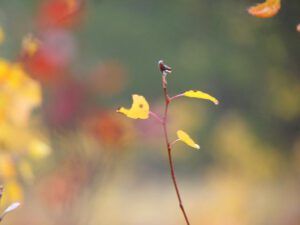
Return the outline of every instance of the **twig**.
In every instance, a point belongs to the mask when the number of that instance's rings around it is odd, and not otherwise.
[[[162,124],[163,123],[163,119],[161,118],[155,113],[151,111],[149,111],[149,114],[160,123]]]
[[[177,183],[175,174],[173,161],[171,152],[172,150],[171,145],[176,142],[176,140],[170,144],[168,134],[167,128],[168,110],[169,105],[172,99],[174,99],[174,97],[171,99],[168,95],[166,77],[167,73],[166,75],[163,71],[162,79],[162,83],[165,100],[165,109],[164,113],[162,126],[163,126],[165,140],[166,142],[168,154],[169,163],[171,175],[174,187],[175,188],[179,204],[179,206],[182,212],[185,219],[187,225],[190,225],[190,223],[186,212],[183,204],[179,190]]]
[[[169,144],[172,146],[179,141],[181,140],[179,139],[177,139],[172,142]]]
[[[183,96],[182,92],[181,94],[176,95],[172,97],[170,97],[170,101],[171,101],[175,99]]]

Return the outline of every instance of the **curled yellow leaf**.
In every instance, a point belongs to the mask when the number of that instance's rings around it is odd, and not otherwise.
[[[194,98],[196,98],[203,99],[211,101],[216,105],[220,104],[219,103],[219,101],[214,97],[204,92],[197,90],[190,90],[185,92],[184,91],[183,96]]]
[[[131,108],[129,109],[122,107],[121,107],[116,111],[123,114],[130,118],[135,119],[148,119],[149,115],[149,105],[147,101],[143,96],[134,94],[135,95],[132,95],[133,102]]]
[[[193,141],[187,133],[181,130],[178,130],[177,132],[177,136],[179,140],[183,142],[189,146],[196,149],[200,149],[200,146]]]
[[[279,0],[266,0],[265,2],[258,4],[255,6],[253,6],[248,9],[248,13],[256,17],[261,18],[269,18],[274,16],[277,14],[281,7],[281,1]]]

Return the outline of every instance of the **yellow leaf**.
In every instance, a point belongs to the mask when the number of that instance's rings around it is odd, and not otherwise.
[[[33,106],[33,107],[38,106],[41,104],[42,100],[42,95],[41,86],[38,82],[34,80],[29,77],[27,77],[27,78],[23,83],[22,88],[19,89],[19,93],[23,96],[24,100],[25,102],[25,100]]]
[[[4,186],[3,199],[3,205],[7,205],[10,202],[18,201],[22,201],[23,199],[23,191],[20,184],[14,179],[8,179],[10,180],[5,180],[3,186]]]
[[[281,7],[281,1],[279,0],[266,0],[265,2],[258,4],[255,6],[253,6],[248,9],[248,13],[256,17],[261,18],[268,18],[272,17],[277,14]]]
[[[7,111],[6,107],[7,103],[7,99],[6,95],[5,95],[2,93],[0,93],[0,125],[2,122],[3,124],[7,116]]]
[[[177,132],[177,136],[179,139],[180,140],[189,146],[197,149],[200,149],[200,146],[193,141],[187,133],[181,130],[178,130]]]
[[[219,101],[217,99],[210,95],[204,92],[196,90],[190,90],[185,92],[184,91],[183,96],[194,98],[204,99],[212,101],[214,104],[218,105],[219,103]]]
[[[6,78],[7,80],[7,75],[10,71],[10,66],[11,66],[9,62],[8,61],[4,59],[0,59],[0,84],[2,84],[5,80]]]
[[[8,154],[0,154],[0,177],[5,178],[3,179],[8,179],[16,176],[16,172],[14,163],[12,157]]]
[[[125,107],[121,107],[116,111],[123,114],[130,118],[135,119],[148,119],[149,115],[149,105],[145,98],[142,96],[134,94],[135,95],[132,95],[133,102],[131,108],[129,109],[123,108]]]

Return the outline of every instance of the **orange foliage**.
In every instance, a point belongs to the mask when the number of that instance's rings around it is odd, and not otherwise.
[[[280,0],[266,0],[265,2],[258,4],[255,6],[253,6],[248,9],[248,13],[256,17],[261,18],[269,18],[274,16],[277,14],[281,7],[281,3]]]

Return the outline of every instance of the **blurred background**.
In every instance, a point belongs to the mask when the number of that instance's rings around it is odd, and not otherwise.
[[[300,4],[298,0],[283,1],[279,14],[269,19],[255,18],[247,13],[247,8],[258,2],[250,0],[232,0],[222,1],[200,0],[133,0],[121,1],[81,0],[0,0],[0,182],[5,188],[1,209],[14,201],[22,201],[22,207],[5,218],[2,224],[29,225],[137,225],[184,224],[170,176],[166,150],[161,128],[153,119],[138,121],[127,118],[114,112],[120,106],[131,106],[131,94],[142,94],[148,99],[151,109],[161,115],[163,110],[163,99],[160,74],[157,68],[157,60],[162,59],[174,69],[168,81],[171,96],[194,88],[210,93],[221,101],[218,107],[208,102],[189,99],[178,99],[170,107],[169,131],[171,138],[175,139],[176,129],[184,129],[202,146],[197,152],[180,143],[176,144],[173,152],[177,177],[184,202],[192,224],[211,225],[300,225],[300,85],[299,81],[300,35],[295,29],[300,20]]]

